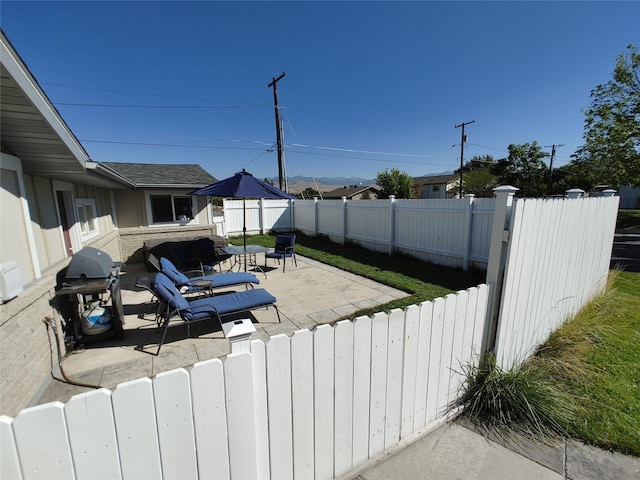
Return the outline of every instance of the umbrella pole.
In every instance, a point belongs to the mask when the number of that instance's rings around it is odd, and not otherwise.
[[[244,253],[243,257],[244,263],[244,268],[245,272],[247,271],[246,258],[246,199],[243,198],[243,248]]]

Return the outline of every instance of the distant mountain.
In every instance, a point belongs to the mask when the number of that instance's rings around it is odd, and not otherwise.
[[[356,177],[315,177],[315,180],[318,184],[340,186],[361,185],[375,185],[375,179],[367,179]],[[288,177],[288,183],[301,183],[314,182],[314,177],[298,176]],[[271,179],[276,185],[278,182],[278,178],[275,177]]]

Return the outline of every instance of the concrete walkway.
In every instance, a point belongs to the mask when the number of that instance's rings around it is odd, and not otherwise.
[[[373,465],[348,478],[361,480],[416,479],[458,480],[463,479],[492,480],[496,479],[543,480],[565,479],[576,480],[628,480],[640,478],[640,458],[613,453],[572,441],[559,440],[548,446],[522,437],[512,438],[508,441],[494,434],[488,439],[472,429],[462,420],[446,424],[393,454],[380,460]]]

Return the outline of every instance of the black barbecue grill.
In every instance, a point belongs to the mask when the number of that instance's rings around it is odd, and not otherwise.
[[[59,308],[66,321],[65,330],[65,341],[67,348],[74,349],[85,343],[114,336],[120,339],[124,337],[123,321],[124,317],[121,297],[119,272],[122,265],[114,262],[107,253],[92,247],[85,247],[73,255],[67,268],[62,273],[56,291]]]

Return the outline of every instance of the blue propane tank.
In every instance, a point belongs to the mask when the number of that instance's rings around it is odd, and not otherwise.
[[[87,309],[82,312],[82,330],[85,335],[96,335],[108,331],[112,325],[111,312],[108,310],[100,306],[100,300],[95,300],[90,303]]]

